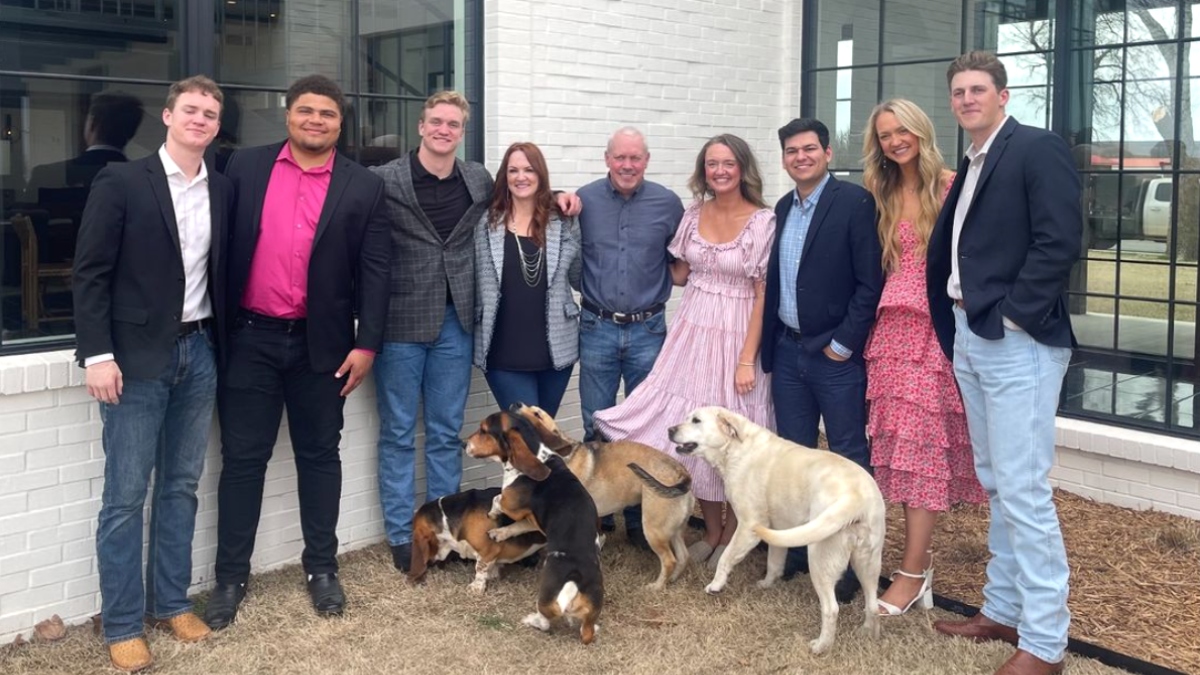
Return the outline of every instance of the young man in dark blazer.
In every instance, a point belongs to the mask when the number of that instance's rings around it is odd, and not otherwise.
[[[836,180],[827,169],[832,157],[827,126],[816,119],[794,119],[778,131],[783,155],[783,166],[797,187],[776,203],[777,232],[768,268],[761,357],[764,371],[772,374],[771,385],[779,435],[809,448],[818,445],[818,424],[823,417],[830,448],[870,471],[870,456],[866,436],[866,372],[862,354],[882,291],[881,247],[876,229],[875,201],[867,191],[855,184]],[[785,579],[807,569],[806,550],[792,549],[785,567]],[[850,572],[837,589],[840,601],[848,601],[857,589],[857,581]]]
[[[1004,640],[1020,648],[996,673],[1060,673],[1068,635],[1068,565],[1048,475],[1055,458],[1055,422],[1060,390],[1075,342],[1065,299],[1070,270],[1079,257],[1081,244],[1080,185],[1067,144],[1056,134],[1019,124],[1004,112],[1009,96],[1005,67],[991,52],[971,52],[956,59],[948,69],[951,109],[972,141],[938,219],[928,247],[927,283],[932,320],[943,351],[952,359],[967,415],[977,474],[990,499],[989,560],[982,610],[972,620],[934,623],[939,632],[982,640]]]
[[[180,640],[193,641],[205,638],[210,630],[192,613],[187,591],[191,582],[192,543],[197,506],[196,489],[203,467],[216,392],[214,337],[221,335],[221,321],[224,269],[223,245],[232,194],[228,180],[206,168],[202,155],[217,133],[223,96],[214,81],[200,75],[173,84],[161,117],[168,130],[165,144],[155,154],[132,162],[111,164],[98,173],[83,215],[76,250],[73,281],[78,360],[86,369],[86,391],[100,402],[105,457],[104,484],[96,538],[104,636],[114,667],[131,672],[151,666],[152,659],[144,638],[144,615],[166,625]],[[155,479],[145,586],[142,578],[143,510],[152,471]]]
[[[286,92],[287,141],[236,152],[225,170],[238,197],[229,246],[229,349],[222,359],[219,403],[223,464],[218,493],[218,543],[215,587],[204,617],[212,628],[222,628],[232,622],[246,589],[262,501],[265,474],[285,407],[296,464],[301,528],[306,546],[301,557],[313,606],[320,615],[341,614],[346,600],[337,575],[337,527],[342,483],[339,447],[345,398],[364,380],[383,340],[391,246],[382,203],[383,181],[336,150],[346,104],[340,88],[329,78],[315,75],[298,79]]]

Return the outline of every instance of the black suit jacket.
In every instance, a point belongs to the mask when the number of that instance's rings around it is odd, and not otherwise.
[[[818,201],[805,239],[798,271],[780,269],[780,249],[795,193],[790,191],[775,205],[777,230],[768,267],[761,353],[764,372],[772,371],[776,336],[785,326],[778,316],[781,283],[791,283],[795,273],[801,345],[810,352],[819,352],[833,340],[853,351],[853,358],[861,361],[863,348],[873,322],[882,291],[882,252],[876,228],[875,201],[866,190],[854,184],[840,181],[831,175]]]
[[[1065,296],[1070,271],[1080,254],[1082,231],[1079,179],[1067,145],[1059,136],[1044,130],[1022,125],[1010,117],[1002,126],[987,153],[959,239],[959,272],[965,308],[971,330],[987,340],[1004,338],[1003,317],[1007,317],[1041,343],[1061,347],[1075,347]],[[967,172],[968,161],[964,158],[933,230],[927,253],[927,286],[932,320],[942,349],[952,359],[955,327],[947,285],[951,270],[951,250],[954,214]]]
[[[96,177],[86,204],[77,241],[72,279],[78,360],[112,352],[125,377],[155,378],[168,366],[179,330],[185,290],[185,277],[177,224],[165,171],[157,152],[141,160],[107,165]],[[223,250],[233,193],[227,179],[210,169],[208,176],[212,230],[212,242],[209,257],[209,294],[217,324],[216,335],[222,335],[221,311],[224,300],[225,259]]]
[[[383,180],[339,152],[335,157],[329,187],[315,233],[308,270],[307,325],[310,364],[315,372],[333,372],[353,349],[362,348],[378,352],[382,346],[388,299],[389,268],[392,246],[382,201]],[[282,142],[236,151],[227,164],[226,174],[233,183],[237,203],[230,229],[228,319],[231,325],[243,297],[260,231],[262,214],[268,183]],[[355,331],[355,314],[359,321]]]
[[[121,152],[111,149],[99,148],[85,151],[76,157],[60,162],[36,166],[31,170],[31,177],[27,187],[27,200],[36,201],[40,198],[37,190],[42,188],[89,187],[101,170],[110,163],[127,162],[126,156]]]

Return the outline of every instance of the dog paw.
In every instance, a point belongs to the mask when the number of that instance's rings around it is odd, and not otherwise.
[[[539,613],[534,612],[528,615],[522,620],[522,624],[542,631],[549,631],[549,621]]]
[[[723,589],[723,584],[719,584],[714,581],[705,587],[705,592],[710,595],[717,595],[721,593]]]
[[[766,589],[770,588],[774,585],[776,580],[772,578],[765,578],[760,580],[755,584],[761,589]]]
[[[471,590],[477,593],[484,593],[486,590],[487,582],[483,579],[475,579],[470,585]]]
[[[489,539],[495,542],[501,542],[505,541],[509,538],[509,534],[507,528],[495,528],[487,532]]]
[[[818,655],[828,650],[830,643],[824,643],[818,638],[810,641],[809,646],[810,650],[814,655]]]

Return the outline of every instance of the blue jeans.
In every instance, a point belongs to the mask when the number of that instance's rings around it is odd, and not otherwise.
[[[581,312],[580,333],[579,392],[585,436],[583,440],[594,440],[594,412],[614,406],[622,378],[625,384],[625,394],[627,398],[650,372],[665,340],[667,329],[664,311],[642,322],[621,325],[601,319],[593,313],[585,309]]]
[[[471,378],[473,338],[461,325],[453,307],[448,305],[439,337],[432,343],[386,342],[374,365],[380,426],[378,450],[380,495],[388,542],[393,546],[412,542],[412,519],[415,509],[416,430],[418,406],[423,402],[425,441],[426,502],[458,491],[462,473],[462,445],[460,435]]]
[[[866,375],[864,362],[854,357],[841,363],[830,359],[822,352],[811,353],[786,332],[777,333],[774,365],[771,380],[772,396],[775,407],[777,431],[783,438],[810,447],[817,447],[819,421],[824,418],[826,436],[831,450],[855,462],[871,473],[870,457],[866,435]]]
[[[192,574],[192,545],[197,507],[196,489],[202,472],[213,415],[217,381],[211,337],[204,331],[176,339],[174,353],[166,369],[158,377],[146,379],[126,378],[118,404],[99,403],[103,426],[102,443],[105,455],[104,484],[97,533],[97,552],[104,640],[110,644],[143,635],[143,615],[165,620],[192,610],[187,594]],[[152,470],[155,477],[152,497],[148,553],[143,586],[143,512]]]
[[[513,403],[522,403],[539,407],[544,410],[552,417],[556,416],[573,370],[573,364],[558,371],[552,368],[538,371],[518,371],[495,369],[490,369],[485,372],[485,377],[500,409],[507,410]]]
[[[1020,648],[1049,663],[1062,660],[1067,644],[1070,616],[1067,606],[1069,568],[1048,476],[1055,459],[1055,421],[1062,381],[1070,361],[1071,349],[1041,344],[1024,332],[1006,329],[1003,340],[985,340],[970,331],[964,311],[955,307],[954,370],[963,396],[978,478],[990,497],[991,516],[988,536],[991,558],[988,564],[982,612],[994,621],[1019,629]]]

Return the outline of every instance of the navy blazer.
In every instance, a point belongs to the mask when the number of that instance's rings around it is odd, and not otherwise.
[[[330,182],[315,233],[308,267],[307,330],[310,364],[314,372],[331,372],[340,366],[354,347],[378,352],[382,347],[387,308],[392,242],[382,202],[383,179],[340,153],[335,156]],[[267,186],[282,142],[236,151],[227,164],[226,173],[235,187],[235,210],[230,229],[228,318],[232,320],[239,308],[258,241]]]
[[[994,340],[1004,338],[1003,317],[1010,319],[1038,341],[1051,346],[1075,347],[1065,295],[1071,269],[1080,256],[1082,232],[1079,179],[1068,147],[1062,138],[1048,131],[1023,125],[1009,116],[990,146],[960,235],[958,253],[960,280],[969,326],[977,336]],[[927,286],[932,320],[943,352],[952,359],[955,328],[951,301],[946,290],[951,268],[951,250],[954,215],[969,163],[964,157],[933,231],[927,253]]]
[[[801,345],[811,353],[819,352],[833,340],[853,351],[853,358],[861,361],[863,348],[874,320],[883,287],[882,254],[876,227],[877,218],[874,199],[865,189],[852,183],[840,181],[831,175],[816,206],[804,243],[800,265],[795,277]],[[772,372],[776,336],[785,326],[778,316],[781,281],[791,282],[791,270],[785,278],[780,269],[780,247],[793,201],[794,189],[776,203],[776,234],[769,262],[763,323],[761,355],[764,372]]]
[[[76,357],[81,366],[86,358],[111,352],[125,377],[150,378],[159,376],[169,364],[179,332],[185,292],[185,276],[177,223],[165,170],[157,151],[137,161],[110,163],[97,174],[84,211],[77,240],[72,277],[77,347]],[[212,236],[208,262],[208,291],[217,323],[216,337],[223,335],[223,321],[225,264],[224,245],[233,192],[227,180],[210,167],[208,175]]]

